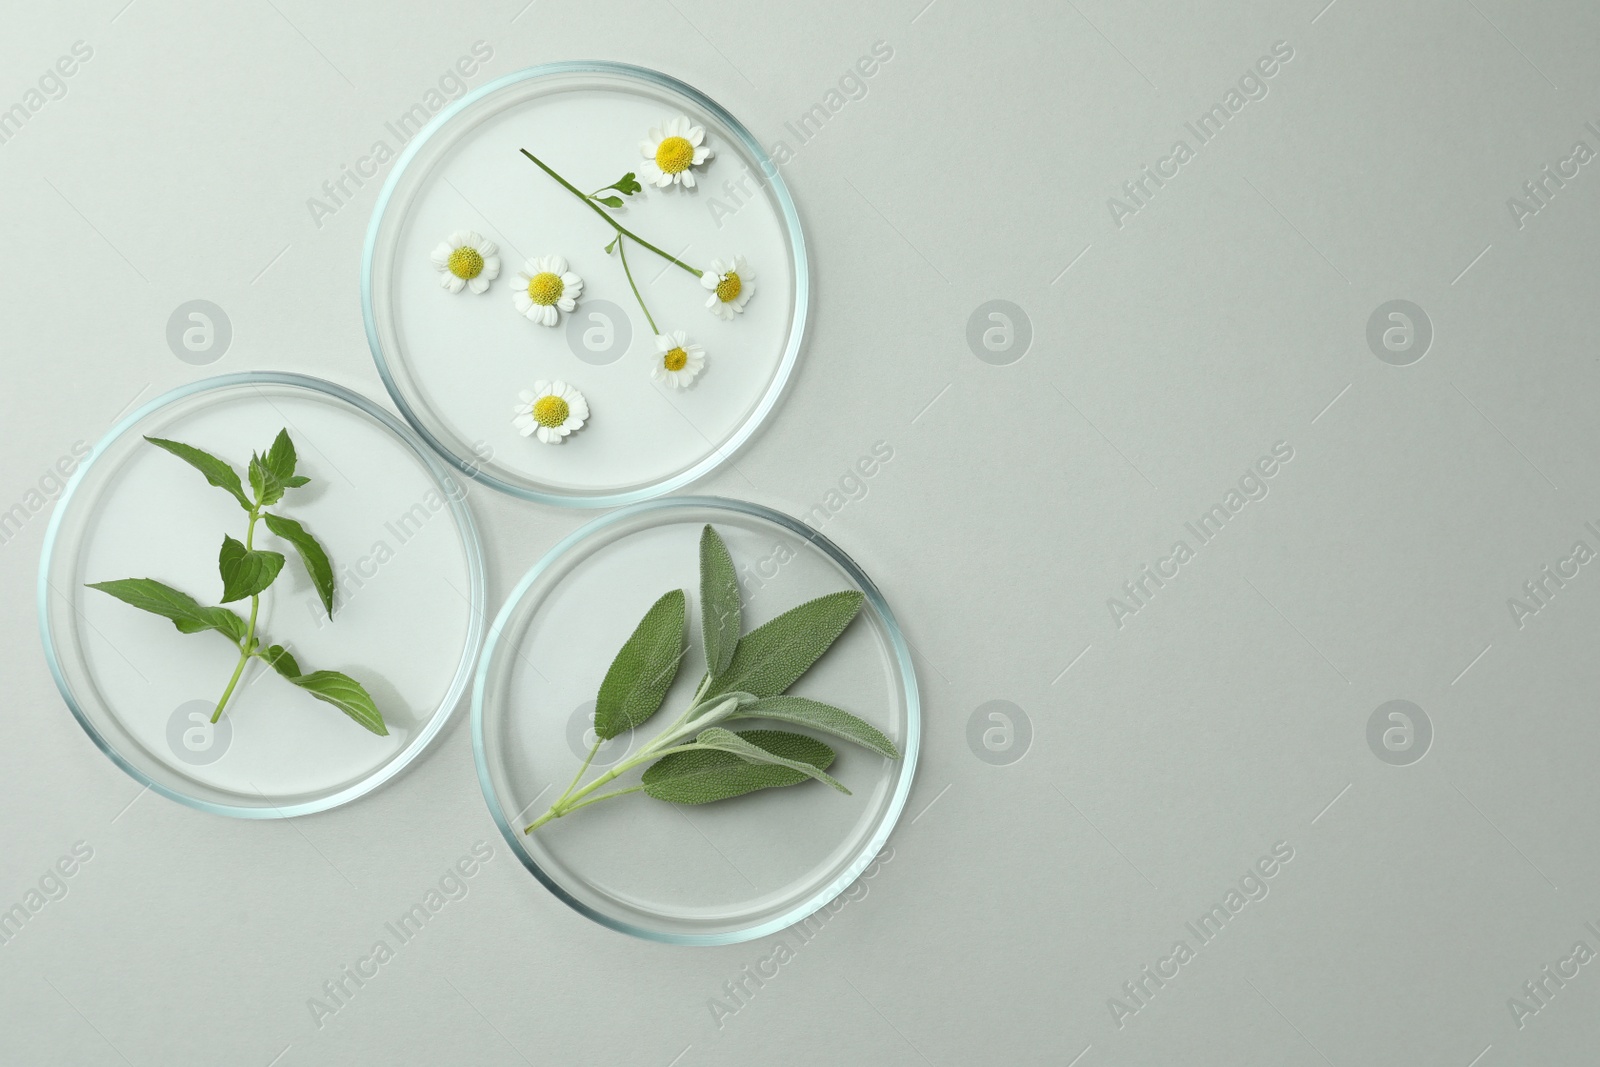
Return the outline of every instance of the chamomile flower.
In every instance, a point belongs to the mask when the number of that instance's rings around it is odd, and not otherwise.
[[[527,260],[523,269],[513,277],[513,298],[516,309],[534,322],[555,327],[559,321],[559,311],[572,312],[584,286],[580,277],[569,270],[567,262],[560,256],[545,256]]]
[[[646,161],[640,169],[643,180],[663,188],[676,183],[692,189],[697,182],[691,168],[702,164],[712,156],[712,150],[703,144],[705,133],[704,127],[693,125],[687,116],[680,115],[650,129],[648,138],[640,142],[640,150]]]
[[[712,292],[706,302],[706,306],[716,317],[731,321],[736,313],[742,313],[747,302],[754,292],[754,275],[743,256],[736,256],[730,264],[720,259],[713,259],[711,269],[702,274],[701,285]]]
[[[536,436],[540,442],[548,444],[561,444],[568,435],[584,426],[589,416],[588,405],[580,392],[562,380],[548,381],[535,381],[532,389],[519,391],[519,401],[513,408],[515,415],[513,426],[524,436]]]
[[[469,287],[473,293],[481,294],[489,289],[489,282],[498,276],[501,264],[496,244],[474,231],[455,231],[432,251],[431,258],[440,275],[440,286],[455,294]]]
[[[684,330],[655,336],[658,351],[652,365],[651,378],[674,389],[689,387],[704,367],[705,353],[702,346],[688,342]]]

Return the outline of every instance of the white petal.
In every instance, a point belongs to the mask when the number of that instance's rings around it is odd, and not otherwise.
[[[697,149],[702,144],[705,134],[704,128],[699,126],[694,126],[688,131],[687,138]]]
[[[691,171],[685,169],[679,176],[683,185],[690,188],[695,187],[695,179]]]
[[[568,267],[567,261],[562,257],[558,255],[547,257],[549,265],[547,268],[551,273],[555,273],[559,276],[567,273]]]
[[[491,241],[482,240],[475,246],[481,255],[486,259],[495,255],[498,251],[498,247],[496,243]]]
[[[701,276],[701,283],[703,287],[709,290],[715,290],[720,281],[720,279],[716,273],[712,271],[706,271]]]
[[[489,280],[481,275],[466,282],[474,294],[479,294],[486,292],[490,288]]]
[[[533,304],[524,287],[513,292],[513,302],[517,311],[524,314],[529,314]]]
[[[493,256],[486,259],[481,276],[491,280],[497,278],[500,272],[501,263],[499,257]]]
[[[557,301],[556,305],[561,311],[570,313],[574,310],[576,301],[570,296],[564,295]]]
[[[693,166],[702,164],[711,157],[712,153],[711,149],[704,147],[700,147],[695,150],[692,159]]]
[[[659,145],[648,140],[640,140],[639,145],[642,157],[653,160]]]

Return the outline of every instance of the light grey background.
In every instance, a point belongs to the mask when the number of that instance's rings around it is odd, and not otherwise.
[[[98,2],[8,5],[0,42],[0,108],[19,101],[80,40],[93,56],[0,147],[0,303],[5,329],[0,508],[42,506],[0,548],[6,699],[0,722],[0,907],[19,901],[78,843],[93,856],[0,952],[0,1059],[9,1064],[732,1063],[1573,1064],[1594,1061],[1600,963],[1566,964],[1578,942],[1600,952],[1595,822],[1600,565],[1587,564],[1519,627],[1507,601],[1600,527],[1593,313],[1600,164],[1583,165],[1520,229],[1506,202],[1583,142],[1600,151],[1599,12],[1578,0],[1313,0],[807,3],[365,4]],[[479,799],[464,715],[403,779],[344,810],[287,822],[235,823],[145,795],[86,740],[49,681],[34,627],[33,588],[53,465],[139,400],[209,373],[273,367],[317,374],[381,397],[357,313],[358,251],[381,175],[316,225],[307,204],[479,40],[494,54],[471,84],[549,59],[607,57],[655,66],[694,83],[795,155],[785,170],[807,225],[815,266],[814,324],[796,380],[770,426],[702,489],[811,515],[879,580],[917,646],[927,737],[913,800],[883,862],[819,932],[708,950],[648,945],[591,925],[514,866]],[[480,840],[495,852],[456,900],[319,1027],[308,1004]],[[1294,56],[1140,209],[1114,222],[1109,204],[1279,42]],[[476,489],[495,598],[585,514],[528,506]],[[1125,992],[1276,846],[1294,857],[1162,986]],[[1397,367],[1368,349],[1368,317],[1392,299],[1422,307],[1434,334],[1424,359]],[[168,349],[168,316],[196,298],[224,309],[233,337],[221,359],[196,367]],[[1389,700],[1412,701],[1431,722],[1431,749],[1409,765],[1368,746],[1368,719]],[[1032,345],[1015,363],[978,358],[968,318],[988,300],[1012,301],[1030,320]],[[1185,531],[1281,441],[1294,454],[1206,545]],[[801,147],[788,129],[881,40],[894,56]],[[1107,603],[1182,538],[1194,555],[1119,628]],[[862,483],[850,471],[881,440],[894,458]],[[793,957],[753,982],[781,939]]]

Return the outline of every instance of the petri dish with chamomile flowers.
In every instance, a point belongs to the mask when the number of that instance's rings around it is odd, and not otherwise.
[[[612,507],[671,492],[711,472],[749,439],[776,406],[799,355],[809,300],[805,243],[795,205],[772,158],[730,111],[690,85],[645,67],[587,60],[532,67],[487,84],[440,113],[403,152],[383,189],[369,228],[362,267],[362,302],[369,344],[383,381],[402,414],[428,443],[465,474],[513,496],[561,506]]]

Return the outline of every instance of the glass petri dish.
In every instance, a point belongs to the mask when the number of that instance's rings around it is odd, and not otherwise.
[[[903,809],[915,769],[921,735],[918,691],[909,651],[891,611],[867,575],[835,545],[797,520],[755,504],[708,497],[681,497],[641,503],[594,520],[553,548],[521,581],[491,627],[474,686],[473,737],[480,782],[494,820],[526,868],[558,897],[595,922],[644,938],[679,944],[727,944],[760,937],[802,920],[844,891],[877,855]],[[613,767],[685,707],[706,666],[699,631],[698,541],[705,523],[713,524],[727,544],[740,576],[746,631],[805,600],[842,589],[860,589],[867,598],[858,619],[790,692],[837,704],[869,720],[892,739],[904,757],[893,761],[838,739],[825,738],[838,754],[829,772],[853,790],[847,797],[815,781],[693,807],[662,802],[640,793],[608,800],[547,823],[530,836],[521,832],[570,782],[592,743],[594,695],[616,651],[658,595],[677,586],[689,596],[689,650],[658,717],[602,746],[591,767]],[[641,767],[617,778],[619,788],[636,783]],[[735,729],[783,725],[750,721],[732,724]]]
[[[370,347],[390,395],[417,431],[463,472],[506,493],[556,506],[613,507],[668,493],[711,471],[752,435],[776,404],[798,356],[809,301],[806,251],[798,216],[778,169],[747,129],[725,109],[689,85],[653,70],[614,62],[560,62],[523,70],[481,87],[437,115],[403,151],[379,198],[368,232],[362,270],[363,310]],[[701,270],[743,255],[754,275],[754,292],[743,313],[726,322],[709,313],[700,281],[631,241],[625,246],[635,282],[661,331],[683,331],[706,350],[706,367],[690,389],[672,389],[651,379],[656,336],[636,301],[617,255],[604,251],[616,231],[518,151],[527,149],[585,192],[642,169],[641,140],[666,119],[682,115],[704,128],[714,156],[694,170],[697,188],[647,186],[613,217],[653,244]],[[520,435],[511,424],[518,393],[539,380],[562,380],[582,391],[591,411],[589,423],[557,448]],[[528,258],[560,254],[584,283],[576,308],[553,327],[532,323],[513,306],[514,277]],[[430,255],[455,231],[475,231],[498,245],[501,271],[484,294],[446,292]]]
[[[286,373],[248,373],[209,378],[171,391],[129,415],[97,444],[64,491],[45,537],[38,588],[40,626],[49,667],[69,708],[95,743],[133,778],[166,796],[204,811],[244,818],[278,818],[320,811],[354,800],[400,772],[442,731],[466,687],[483,637],[485,586],[481,547],[460,481],[402,422],[352,391],[319,379]],[[364,684],[385,716],[389,736],[372,735],[335,708],[293,687],[259,661],[249,664],[220,723],[208,719],[236,664],[236,651],[217,633],[180,634],[169,621],[120,602],[85,583],[128,577],[153,577],[213,605],[221,597],[216,553],[224,533],[242,538],[244,511],[189,465],[142,440],[144,434],[183,441],[224,458],[243,471],[253,450],[263,450],[287,427],[299,454],[298,471],[314,480],[286,496],[280,511],[302,522],[326,548],[335,569],[335,615],[330,622],[294,550],[257,527],[258,546],[283,551],[289,561],[261,600],[259,632],[294,651],[302,670],[341,669]]]

